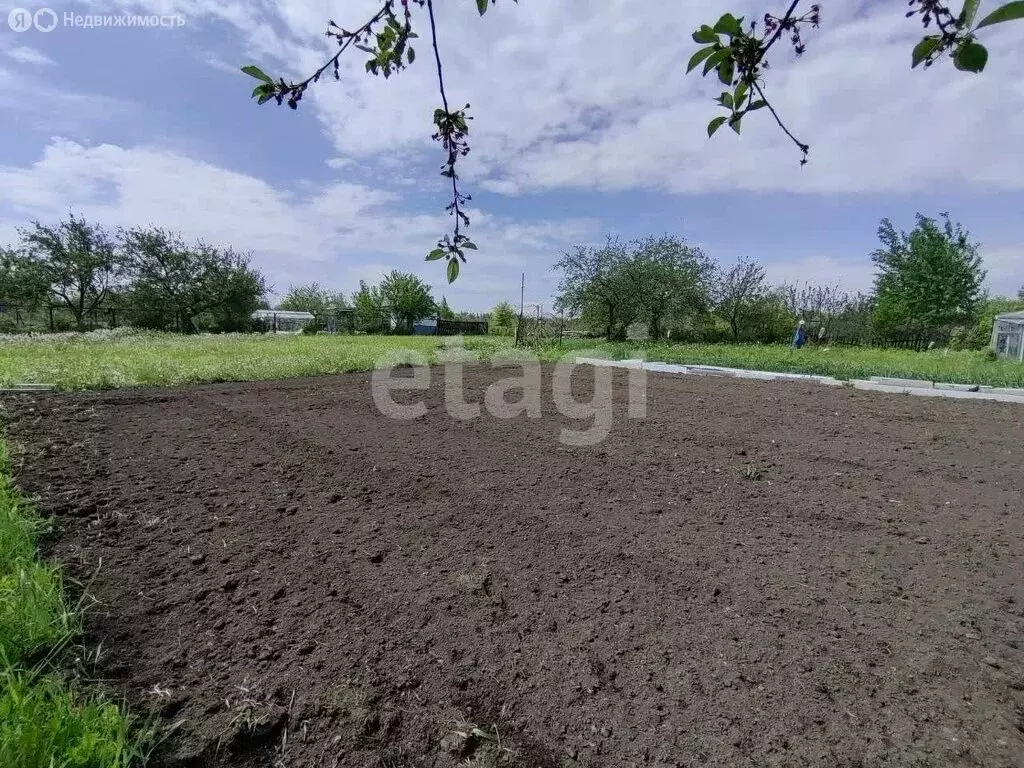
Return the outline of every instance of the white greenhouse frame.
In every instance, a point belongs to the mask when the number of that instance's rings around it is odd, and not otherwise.
[[[302,311],[270,310],[259,309],[252,313],[252,319],[264,321],[274,332],[285,333],[300,333],[308,323],[315,321],[314,315],[308,312]]]
[[[1024,362],[1024,312],[1015,312],[999,315],[995,318],[992,336],[992,351],[1001,358]]]

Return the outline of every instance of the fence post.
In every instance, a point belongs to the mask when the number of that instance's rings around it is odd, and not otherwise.
[[[53,306],[48,306],[49,324],[49,328],[51,333],[55,332],[54,320],[53,315]]]

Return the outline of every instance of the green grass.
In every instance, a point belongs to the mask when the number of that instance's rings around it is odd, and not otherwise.
[[[961,351],[937,350],[918,352],[905,350],[846,347],[809,347],[799,350],[787,346],[765,345],[676,345],[665,343],[641,344],[620,343],[604,345],[603,350],[607,356],[618,359],[636,357],[665,362],[716,365],[766,371],[806,373],[833,376],[843,380],[881,376],[924,379],[934,381],[1010,387],[1024,387],[1024,365],[1014,362],[989,359],[985,351]]]
[[[48,668],[50,655],[68,644],[80,627],[79,616],[67,604],[59,568],[39,562],[36,551],[37,539],[44,525],[31,505],[20,495],[11,478],[6,450],[0,441],[0,765],[33,768],[118,768],[141,763],[145,738],[134,731],[133,725],[116,704],[101,696],[77,690]],[[23,666],[30,658],[43,658],[30,670]]]
[[[66,390],[175,385],[202,382],[264,380],[368,370],[390,353],[409,349],[436,363],[441,341],[434,337],[253,335],[183,336],[154,333],[118,333],[114,334],[41,336],[0,340],[0,387],[18,383],[49,383]],[[1024,364],[989,360],[984,352],[935,350],[930,352],[841,347],[793,349],[787,346],[737,345],[689,345],[626,343],[574,340],[561,346],[551,345],[531,350],[546,362],[577,351],[609,357],[641,357],[668,362],[712,364],[763,370],[825,374],[844,379],[881,375],[999,386],[1024,386]],[[512,340],[505,337],[467,337],[466,346],[485,360],[510,353]]]
[[[0,765],[24,768],[124,768],[141,764],[145,756],[130,722],[114,703],[91,694],[78,691],[56,676],[10,668],[0,672]]]

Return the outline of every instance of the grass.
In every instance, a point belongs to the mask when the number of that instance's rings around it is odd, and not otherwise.
[[[393,337],[379,336],[208,335],[187,337],[149,332],[100,333],[0,338],[0,387],[18,383],[48,383],[65,390],[98,389],[139,386],[171,386],[202,382],[263,380],[367,370],[388,354],[403,350],[415,351],[435,363],[443,340],[434,337],[416,336]],[[561,346],[550,345],[530,350],[547,363],[574,351],[614,358],[637,357],[667,362],[711,364],[762,370],[824,374],[846,379],[880,375],[998,386],[1024,386],[1024,364],[988,359],[985,352],[936,350],[928,352],[846,347],[793,349],[787,346],[753,345],[681,345],[637,342],[615,343],[576,339]],[[513,342],[507,337],[466,337],[466,347],[485,360],[509,354]]]
[[[85,692],[65,681],[49,667],[51,654],[68,644],[80,627],[79,615],[67,605],[60,569],[37,560],[36,544],[45,524],[12,483],[6,449],[0,441],[0,765],[29,768],[121,768],[142,762],[144,738],[134,732],[132,721],[113,702],[97,694]],[[41,656],[45,659],[31,668],[24,668],[27,660]]]
[[[57,676],[9,667],[0,673],[0,765],[27,768],[125,768],[142,763],[145,755],[128,720],[116,704],[94,695],[76,690]]]
[[[905,350],[850,347],[806,347],[800,350],[780,345],[677,345],[666,343],[632,344],[631,343],[605,344],[601,350],[609,357],[617,359],[636,357],[665,362],[715,365],[766,371],[806,373],[832,376],[844,380],[883,376],[923,379],[942,382],[987,385],[1002,387],[1024,387],[1024,365],[1016,362],[990,359],[985,351],[954,351],[942,349],[920,352]]]

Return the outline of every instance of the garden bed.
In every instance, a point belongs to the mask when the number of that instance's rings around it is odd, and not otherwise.
[[[801,383],[649,375],[648,418],[626,418],[625,371],[615,371],[616,419],[608,440],[590,448],[563,445],[546,369],[542,418],[454,420],[445,413],[441,371],[434,368],[425,417],[392,421],[374,409],[367,373],[289,381],[98,393],[26,394],[7,398],[11,435],[27,452],[19,481],[62,526],[49,548],[99,601],[87,613],[88,641],[101,644],[100,671],[134,706],[179,726],[153,759],[153,765],[409,766],[502,765],[542,766],[713,765],[1012,765],[1024,751],[1024,518],[1024,411],[1017,405],[903,397]],[[466,371],[467,400],[510,371],[483,366]],[[575,388],[582,398],[596,369],[581,366]]]

